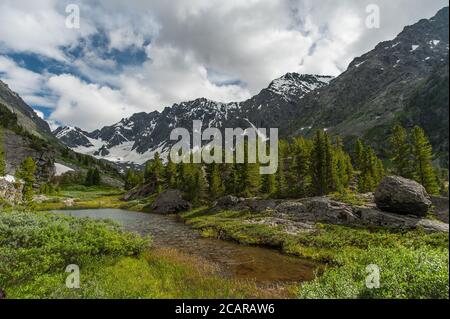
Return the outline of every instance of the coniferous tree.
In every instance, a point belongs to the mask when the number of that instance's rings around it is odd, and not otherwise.
[[[101,177],[99,169],[97,167],[93,169],[92,177],[93,181],[93,185],[97,185],[96,186],[101,184]]]
[[[410,147],[408,143],[406,130],[400,125],[396,125],[393,129],[393,132],[389,139],[390,149],[390,159],[393,165],[394,171],[395,174],[406,178],[412,178],[412,174],[411,151]]]
[[[227,194],[234,195],[238,194],[240,188],[239,187],[239,175],[238,168],[237,164],[233,163],[231,164],[225,164],[226,172],[226,178],[224,182],[225,190]]]
[[[325,195],[335,190],[339,187],[339,181],[337,178],[337,168],[329,135],[325,132],[318,130],[313,140],[313,146],[311,154],[311,164],[312,186],[314,195],[320,196]]]
[[[85,185],[88,186],[92,186],[93,184],[93,171],[90,167],[90,170],[89,168],[86,174],[85,181]]]
[[[432,159],[433,155],[432,151],[432,147],[422,128],[417,126],[413,128],[412,137],[412,151],[414,167],[414,179],[425,187],[426,190],[431,194],[438,194],[439,190],[436,175],[432,165]]]
[[[376,155],[373,149],[369,146],[364,145],[364,149],[360,166],[360,173],[358,179],[358,191],[362,193],[373,192],[379,184],[384,175],[384,167],[382,162]]]
[[[177,171],[177,167],[175,163],[171,160],[170,155],[165,170],[165,178],[167,186],[172,189],[177,188],[177,175],[178,175]]]
[[[210,164],[208,176],[209,194],[211,199],[215,199],[219,197],[223,194],[224,190],[224,187],[222,181],[221,174],[218,163],[213,163],[211,164]]]
[[[245,160],[243,164],[239,164],[240,172],[239,171],[240,181],[240,186],[241,188],[240,193],[245,197],[251,197],[257,195],[261,187],[261,176],[259,170],[259,164],[257,160],[256,163],[249,163],[248,145],[245,143]]]
[[[202,202],[206,197],[207,184],[203,168],[200,164],[188,163],[190,164],[184,164],[185,184],[184,190],[186,195],[186,198],[194,204],[198,204]]]
[[[101,179],[100,172],[98,168],[89,168],[86,174],[85,183],[86,186],[97,186],[101,184]]]
[[[286,142],[284,141],[279,141],[279,149],[278,170],[276,175],[275,182],[276,196],[279,198],[283,198],[287,197],[288,191],[288,186],[286,176],[286,161],[288,150],[288,146]]]
[[[267,174],[262,176],[262,184],[261,189],[262,193],[266,194],[270,197],[274,195],[276,192],[276,174]]]
[[[338,147],[335,151],[335,157],[337,169],[337,180],[339,180],[339,186],[342,188],[337,190],[342,191],[350,186],[351,181],[352,182],[354,174],[354,170],[352,165],[350,156],[341,148],[343,147]]]
[[[360,139],[359,138],[356,142],[355,147],[354,160],[356,169],[361,170],[364,162],[364,157],[365,147],[363,141]]]
[[[1,128],[0,131],[0,176],[2,176],[6,175],[6,166],[4,149],[3,142],[3,134]]]
[[[159,153],[156,153],[153,159],[147,162],[145,168],[144,175],[145,183],[148,183],[154,185],[156,193],[160,193],[161,192],[163,188],[164,176],[164,166],[160,157]]]
[[[310,163],[311,151],[311,147],[307,141],[303,138],[296,138],[293,142],[292,166],[291,170],[295,180],[293,184],[294,195],[300,197],[308,196],[307,195],[311,186]]]
[[[32,157],[27,157],[21,164],[18,171],[17,170],[16,176],[24,182],[23,191],[23,196],[24,200],[28,202],[32,200],[33,194],[33,186],[35,182],[35,178],[36,164]]]
[[[133,188],[142,182],[142,175],[134,170],[134,169],[131,168],[127,170],[125,178],[125,189],[128,190],[132,189]]]

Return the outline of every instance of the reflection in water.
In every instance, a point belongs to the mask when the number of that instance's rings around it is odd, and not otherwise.
[[[186,253],[202,257],[219,265],[225,274],[231,276],[242,279],[253,279],[260,282],[267,282],[306,281],[314,278],[314,271],[317,267],[315,263],[298,258],[283,255],[276,251],[258,247],[241,246],[235,243],[209,238],[203,238],[186,225],[176,220],[176,216],[167,216],[129,211],[117,209],[93,209],[89,210],[57,211],[66,215],[78,217],[88,217],[114,220],[122,225],[125,230],[136,232],[142,235],[151,234],[154,246],[165,248],[174,248]]]

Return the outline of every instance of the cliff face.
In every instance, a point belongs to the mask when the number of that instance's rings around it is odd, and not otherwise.
[[[28,157],[32,157],[36,163],[36,180],[38,184],[48,181],[55,173],[54,160],[57,152],[51,147],[47,145],[34,143],[33,141],[25,136],[20,135],[8,130],[3,130],[3,140],[5,153],[6,167],[7,174],[14,175],[17,169],[24,160]]]
[[[9,110],[16,115],[18,124],[33,135],[46,139],[51,138],[51,131],[49,125],[35,113],[33,109],[25,103],[19,95],[11,90],[4,82],[0,81],[0,103],[9,109]]]

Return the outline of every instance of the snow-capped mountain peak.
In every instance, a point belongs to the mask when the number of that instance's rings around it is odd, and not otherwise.
[[[268,88],[264,89],[257,95],[246,101],[227,103],[217,102],[204,98],[178,103],[166,108],[161,112],[143,113],[137,113],[114,124],[89,133],[70,127],[59,128],[53,133],[57,138],[75,151],[120,163],[126,163],[143,164],[158,152],[165,158],[173,142],[169,140],[171,131],[175,128],[180,127],[192,130],[192,120],[202,120],[203,128],[214,127],[221,129],[228,127],[240,127],[244,129],[250,127],[276,127],[279,117],[287,115],[291,107],[305,95],[312,91],[327,85],[333,78],[329,76],[307,75],[302,75],[295,73],[290,73],[273,81]]]

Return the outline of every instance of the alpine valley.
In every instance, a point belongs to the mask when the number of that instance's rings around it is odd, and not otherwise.
[[[161,112],[137,113],[114,124],[90,132],[74,127],[61,127],[52,132],[60,141],[77,152],[119,163],[143,164],[158,152],[164,158],[173,142],[169,140],[171,130],[177,127],[192,128],[192,120],[202,120],[204,127],[231,128],[242,127],[279,128],[281,137],[304,135],[309,136],[318,129],[325,129],[331,133],[343,136],[347,145],[352,145],[357,138],[361,137],[370,142],[382,156],[384,142],[394,123],[400,123],[407,127],[422,126],[428,134],[442,166],[448,166],[448,52],[449,48],[448,29],[448,8],[443,8],[432,19],[424,19],[411,26],[407,26],[395,39],[380,43],[371,51],[353,60],[346,71],[337,77],[289,73],[275,80],[258,94],[243,102],[221,103],[201,98],[167,107]]]

